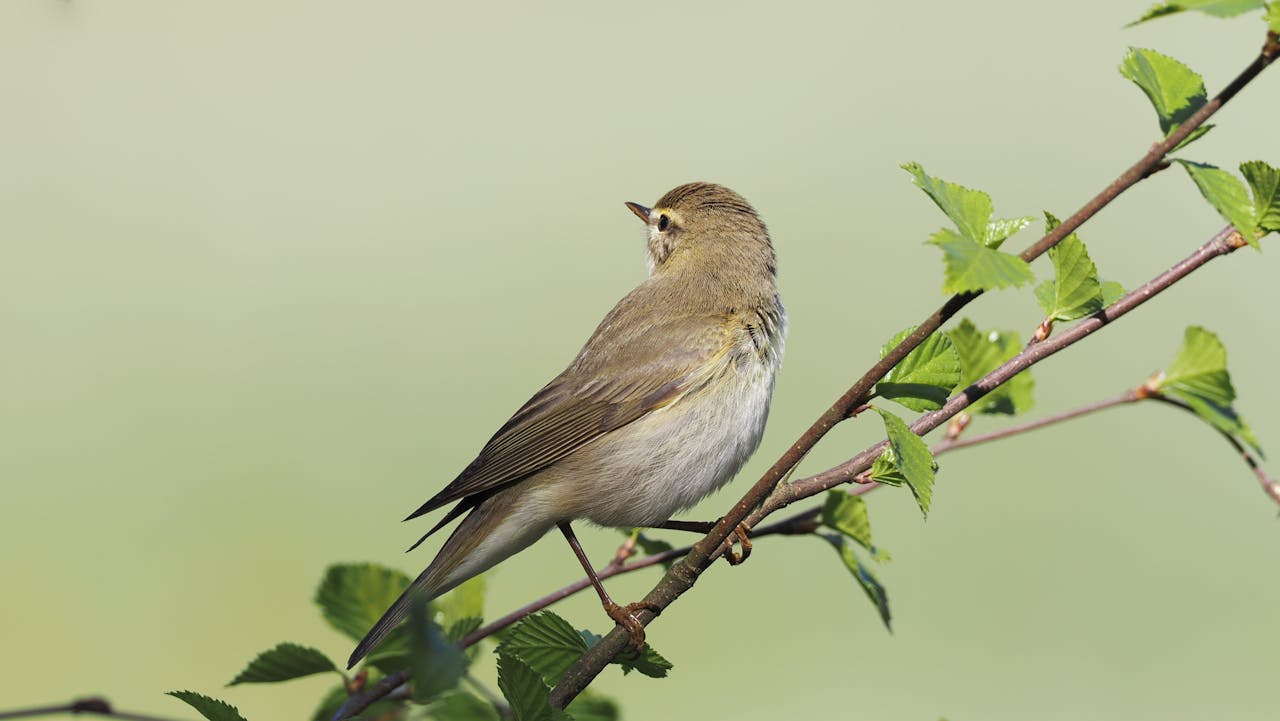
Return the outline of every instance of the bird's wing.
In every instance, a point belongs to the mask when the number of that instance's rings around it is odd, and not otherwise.
[[[639,331],[622,334],[606,319],[573,364],[526,403],[486,444],[477,457],[459,476],[407,518],[414,518],[454,502],[498,489],[521,480],[553,464],[589,442],[679,400],[682,396],[706,383],[730,357],[737,341],[732,325],[724,315],[699,318],[682,317],[648,324]],[[441,522],[441,526],[467,509],[459,507]]]

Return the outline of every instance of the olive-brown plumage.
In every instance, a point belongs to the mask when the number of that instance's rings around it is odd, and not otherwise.
[[[630,202],[626,205],[647,223],[650,276],[626,296],[604,318],[572,363],[504,423],[462,473],[408,518],[456,504],[427,534],[466,514],[431,563],[357,646],[349,662],[353,666],[405,617],[412,598],[435,598],[528,546],[559,524],[573,543],[568,521],[583,519],[605,526],[653,526],[688,508],[732,478],[759,445],[783,348],[787,320],[775,286],[776,259],[766,228],[752,207],[737,193],[713,183],[690,183],[671,190],[651,209]]]

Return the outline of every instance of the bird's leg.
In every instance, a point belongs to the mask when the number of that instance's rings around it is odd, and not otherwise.
[[[568,521],[557,524],[571,547],[599,596],[605,611],[611,619],[628,631],[632,644],[637,651],[643,649],[645,642],[645,630],[635,614],[642,610],[648,610],[656,615],[661,612],[661,608],[653,603],[642,601],[622,606],[613,601],[605,589],[582,548]]]
[[[749,539],[749,529],[745,523],[738,523],[733,532],[741,548],[741,553],[736,552],[731,545],[725,554],[725,559],[731,565],[738,565],[748,558],[752,549],[752,545]],[[711,532],[717,522],[668,520],[653,527],[656,528],[694,532],[703,534]]]

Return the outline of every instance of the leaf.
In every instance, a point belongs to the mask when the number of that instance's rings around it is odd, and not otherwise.
[[[823,537],[835,548],[844,564],[857,580],[867,597],[875,607],[885,627],[891,631],[891,615],[886,590],[873,573],[861,562],[853,548],[841,537]]]
[[[445,692],[426,708],[426,717],[436,721],[501,721],[501,717],[492,704],[470,693],[462,691]]]
[[[979,331],[970,320],[965,319],[957,327],[947,331],[960,358],[962,371],[961,387],[966,387],[973,384],[1019,353],[1022,347],[1018,334],[1010,331]],[[1012,415],[1024,412],[1032,407],[1034,383],[1029,371],[1023,371],[989,393],[971,406],[969,413],[999,413]]]
[[[1240,169],[1253,194],[1254,220],[1257,227],[1266,232],[1280,232],[1280,170],[1262,161],[1250,161],[1241,164]],[[1280,2],[1275,6],[1280,8]]]
[[[1071,321],[1091,315],[1104,307],[1101,286],[1096,267],[1088,254],[1087,249],[1076,233],[1071,233],[1048,251],[1055,273],[1055,279],[1036,288],[1037,299],[1050,320]],[[1050,231],[1060,225],[1057,218],[1046,211],[1046,226]]]
[[[1149,20],[1186,11],[1198,11],[1209,15],[1223,18],[1236,16],[1263,7],[1263,0],[1182,0],[1178,2],[1168,2],[1154,6],[1141,17],[1128,25],[1130,27]]]
[[[1104,308],[1110,306],[1116,302],[1126,294],[1124,287],[1119,283],[1115,281],[1102,281],[1101,288],[1102,300]]]
[[[910,430],[904,421],[894,414],[877,407],[873,407],[882,417],[888,437],[889,446],[893,451],[897,468],[915,497],[923,513],[927,517],[931,499],[935,465],[933,457],[923,439]]]
[[[962,237],[950,230],[943,229],[930,238],[928,242],[941,248],[944,253],[945,281],[943,291],[952,294],[1019,286],[1034,280],[1034,276],[1028,264],[1019,257],[990,248]]]
[[[338,671],[336,665],[322,652],[316,649],[286,642],[261,653],[238,675],[228,684],[277,682],[329,671]]]
[[[1218,212],[1225,219],[1238,230],[1248,243],[1259,250],[1258,231],[1254,215],[1254,205],[1244,184],[1232,174],[1214,166],[1182,160],[1177,160],[1187,171],[1205,198]]]
[[[1205,104],[1207,97],[1202,78],[1183,63],[1155,51],[1138,48],[1130,48],[1119,68],[1122,75],[1136,84],[1146,94],[1158,115],[1160,126],[1166,138],[1184,122]],[[1180,144],[1179,148],[1186,146],[1209,130],[1210,126],[1201,126]]]
[[[912,162],[900,166],[912,174],[916,185],[921,188],[956,225],[962,237],[976,244],[984,244],[988,234],[987,227],[993,213],[993,206],[990,196],[984,192],[972,189],[927,175],[920,164]]]
[[[411,605],[408,621],[409,633],[409,659],[412,672],[412,686],[414,699],[420,702],[431,699],[442,693],[456,688],[466,670],[467,658],[463,651],[447,639],[439,625],[432,620],[431,605],[424,601]]]
[[[882,453],[875,460],[869,473],[871,479],[878,483],[897,487],[906,483],[906,479],[900,469],[896,455],[891,447],[886,447]]]
[[[555,721],[569,718],[565,713],[551,709],[548,702],[549,686],[545,684],[541,676],[521,660],[508,654],[499,653],[499,658],[497,663],[499,688],[510,705],[517,721]]]
[[[432,601],[433,608],[436,610],[439,624],[444,628],[448,628],[465,619],[484,619],[485,579],[484,574],[473,577],[445,595]]]
[[[572,717],[573,721],[618,721],[621,717],[621,712],[616,702],[611,699],[587,689],[581,694],[566,708],[566,712]]]
[[[1006,240],[1032,223],[1034,218],[1028,216],[1019,218],[995,220],[991,221],[987,224],[983,245],[996,250]]]
[[[374,564],[362,563],[358,564],[337,564],[329,567],[316,593],[315,601],[320,607],[324,618],[332,627],[354,640],[360,640],[410,583],[409,577],[399,571]]]
[[[664,540],[650,537],[643,533],[642,528],[617,528],[620,532],[635,539],[636,546],[641,549],[645,556],[653,556],[673,549],[674,545]],[[661,566],[668,569],[677,559],[673,558],[662,562]]]
[[[1237,398],[1227,370],[1225,347],[1215,335],[1201,327],[1191,326],[1186,329],[1183,344],[1158,385],[1157,390],[1170,394],[1186,402],[1199,417],[1225,433],[1241,438],[1261,455],[1262,451],[1252,431],[1230,404]]]
[[[866,503],[861,497],[852,495],[840,490],[830,490],[827,495],[822,511],[822,524],[840,532],[868,550],[872,550],[871,528]]]
[[[235,707],[221,700],[212,698],[192,691],[171,691],[166,693],[185,702],[209,721],[246,721]]]
[[[1273,0],[1269,6],[1265,17],[1270,31],[1275,33],[1280,34],[1280,3]]]
[[[960,380],[960,363],[951,341],[945,334],[935,332],[927,338],[892,369],[876,387],[877,394],[917,412],[940,409]],[[881,359],[915,330],[914,326],[897,334],[881,348]]]
[[[634,670],[652,678],[663,678],[673,668],[673,664],[653,649],[647,642],[640,653],[628,652],[621,654],[611,662],[620,665],[625,676]],[[587,630],[581,630],[579,633],[588,648],[595,646],[600,641],[602,637]]]
[[[563,673],[578,659],[587,648],[587,644],[577,631],[561,617],[550,611],[545,611],[530,616],[513,626],[498,648],[498,653],[511,655],[519,659],[540,675],[549,686],[555,684]]]

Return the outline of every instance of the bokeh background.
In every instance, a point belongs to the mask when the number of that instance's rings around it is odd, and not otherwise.
[[[714,518],[876,356],[880,343],[942,301],[940,252],[922,243],[944,220],[897,165],[917,159],[932,173],[992,192],[1000,215],[1069,213],[1142,153],[1158,135],[1153,110],[1115,68],[1128,44],[1176,55],[1220,88],[1253,57],[1263,30],[1258,20],[1179,16],[1124,30],[1149,2],[566,3],[9,0],[0,5],[0,479],[0,710],[101,692],[125,709],[194,717],[162,691],[188,688],[229,699],[253,720],[305,718],[331,679],[307,679],[280,686],[221,688],[254,654],[284,639],[314,645],[344,659],[351,644],[322,624],[309,598],[332,561],[374,560],[417,573],[437,546],[400,553],[426,526],[397,521],[452,477],[508,415],[569,360],[606,310],[643,276],[643,232],[622,201],[650,203],[673,185],[699,178],[731,185],[755,203],[774,234],[791,330],[767,438],[742,479],[688,516]],[[888,634],[831,550],[815,539],[769,539],[742,568],[718,567],[651,630],[651,641],[677,665],[667,681],[605,673],[598,688],[620,699],[627,718],[1132,719],[1274,718],[1274,609],[1280,594],[1278,513],[1225,444],[1192,418],[1158,407],[1135,407],[946,458],[927,523],[904,492],[880,491],[870,498],[876,537],[896,558],[883,572],[896,620]],[[1280,388],[1273,382],[1279,265],[1273,250],[1220,259],[1152,305],[1036,370],[1039,415],[1120,392],[1169,362],[1188,323],[1209,326],[1227,343],[1241,411],[1268,448],[1280,445]],[[1183,256],[1223,225],[1178,169],[1141,184],[1082,233],[1104,275],[1132,287]],[[1280,71],[1271,71],[1231,104],[1187,156],[1227,166],[1258,157],[1280,163],[1275,137]],[[550,537],[491,576],[488,610],[495,616],[577,577],[576,561]],[[981,325],[1031,331],[1039,319],[1030,291],[994,293],[966,310]],[[836,431],[802,467],[820,471],[875,440],[879,424],[868,418]],[[578,626],[605,629],[596,601],[584,595],[557,608]],[[612,581],[618,598],[635,598],[656,580],[653,573]],[[596,530],[584,542],[603,561],[621,537]]]

